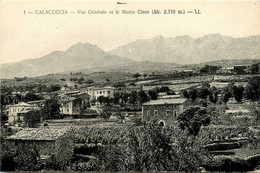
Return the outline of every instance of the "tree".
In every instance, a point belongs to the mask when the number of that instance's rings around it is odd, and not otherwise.
[[[260,76],[253,76],[250,80],[246,86],[245,91],[246,97],[252,101],[259,101],[260,99]]]
[[[133,105],[135,105],[137,102],[138,95],[136,91],[132,91],[129,95],[128,102]]]
[[[124,87],[126,86],[124,82],[120,82],[116,83],[112,86],[117,88]]]
[[[121,98],[121,94],[118,92],[114,92],[114,94],[113,98],[114,104],[119,104],[120,98]]]
[[[196,100],[197,96],[197,89],[193,87],[190,89],[189,88],[188,95],[189,93],[189,98],[193,100],[194,102]]]
[[[97,156],[99,165],[100,171],[143,171],[147,172],[154,171],[170,171],[175,167],[174,156],[170,142],[170,137],[163,132],[161,126],[160,128],[156,122],[152,124],[147,124],[142,126],[136,127],[130,127],[123,133],[118,141],[117,146],[110,143],[100,151]]]
[[[142,172],[183,171],[190,172],[195,171],[199,171],[202,162],[205,155],[202,151],[203,149],[201,140],[197,140],[189,135],[184,131],[174,127],[163,128],[159,126],[157,121],[153,121],[152,123],[147,123],[140,126],[131,126],[124,129],[120,129],[119,131],[113,130],[113,134],[109,135],[109,139],[96,155],[97,159],[98,171],[119,172],[131,172],[135,171]],[[172,142],[172,138],[174,138],[174,143]]]
[[[16,170],[23,171],[36,171],[42,168],[40,162],[39,164],[38,159],[40,156],[38,152],[35,148],[30,148],[26,150],[18,150],[18,151],[17,155],[15,155],[14,159]]]
[[[127,92],[122,92],[121,94],[121,98],[123,102],[127,102],[128,100],[128,98],[130,94],[126,93]]]
[[[241,85],[237,86],[233,86],[233,95],[238,103],[240,103],[241,102],[243,97],[244,87]]]
[[[138,99],[141,100],[139,101],[143,103],[149,101],[149,98],[145,91],[142,90],[138,92]]]
[[[148,90],[148,95],[149,95],[151,100],[157,100],[158,96],[158,93],[156,91],[152,90],[150,90],[149,92]]]
[[[136,73],[132,75],[134,76],[132,77],[137,78],[141,76],[139,73]]]
[[[226,104],[232,96],[232,89],[234,85],[234,83],[233,82],[229,83],[226,87],[223,88],[222,97],[223,102]]]
[[[201,99],[199,103],[202,107],[207,107],[208,103],[207,104],[207,99]]]
[[[189,95],[187,90],[182,90],[182,92],[181,92],[184,97],[189,99]]]
[[[40,111],[36,110],[33,110],[29,112],[24,115],[24,120],[25,126],[29,127],[30,128],[37,128],[42,119],[42,113]]]
[[[212,103],[216,104],[216,103],[218,100],[218,95],[219,93],[216,87],[214,86],[210,88],[209,91],[209,98]]]
[[[102,105],[105,101],[105,97],[103,96],[99,96],[97,99],[98,102]]]
[[[252,74],[256,74],[259,73],[259,65],[260,63],[255,63],[257,64],[253,64],[251,67]]]
[[[51,119],[60,118],[60,106],[61,106],[57,99],[54,97],[51,98],[46,100],[42,109],[42,113],[44,118],[47,119]]]
[[[206,109],[198,106],[194,106],[192,107],[188,107],[188,108],[184,110],[184,112],[177,117],[178,123],[180,128],[184,130],[187,129],[190,135],[197,136],[199,132],[202,125],[205,126],[209,125],[210,121],[210,119],[207,115],[207,113]]]
[[[86,84],[90,85],[91,84],[95,82],[91,79],[90,79],[86,81]]]
[[[6,112],[5,113],[6,107],[6,106],[1,104],[0,107],[1,111],[0,109],[1,112],[0,113],[1,118],[0,116],[1,120],[1,123],[4,124],[7,120],[8,122],[8,116]]]
[[[156,87],[154,90],[158,93],[161,92],[169,92],[170,90],[168,86],[164,86],[160,87]]]
[[[102,111],[100,113],[100,117],[106,119],[110,119],[108,118],[112,115],[111,111],[111,107],[105,106],[103,108],[102,106]]]
[[[82,77],[78,79],[78,83],[81,84],[86,80]]]
[[[113,101],[113,99],[109,97],[104,97],[104,102],[106,105],[110,105]]]
[[[33,92],[30,92],[25,95],[25,100],[26,102],[30,101],[41,100],[42,98],[37,95]]]
[[[199,91],[197,92],[197,96],[202,99],[206,99],[209,94],[209,92],[208,88],[204,86],[205,87],[200,88],[196,91]]]
[[[49,92],[53,92],[58,91],[61,89],[61,86],[58,84],[54,85],[50,85],[49,90]]]
[[[19,94],[15,94],[15,98],[14,96],[13,101],[16,105],[17,103],[22,101],[22,96]]]

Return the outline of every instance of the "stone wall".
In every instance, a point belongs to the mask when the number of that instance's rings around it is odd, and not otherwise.
[[[26,151],[26,150],[34,148],[35,149],[38,151],[39,155],[53,155],[53,151],[55,150],[55,141],[48,140],[43,141],[39,140],[40,141],[21,140],[7,140],[8,144],[12,150],[17,151]]]

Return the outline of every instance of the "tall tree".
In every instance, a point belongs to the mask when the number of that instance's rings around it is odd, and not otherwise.
[[[150,97],[151,100],[157,100],[158,96],[158,93],[156,91],[152,90],[148,91],[148,93]]]
[[[142,102],[146,102],[150,100],[148,96],[145,91],[142,91],[142,90],[138,92],[138,100],[139,98],[140,102],[144,103]]]
[[[44,105],[42,109],[43,117],[46,119],[51,119],[60,118],[60,106],[61,106],[57,99],[54,97],[51,98],[45,101]]]
[[[198,97],[202,99],[206,99],[209,94],[209,89],[208,88],[204,86],[205,87],[199,88],[197,93]]]
[[[27,127],[32,128],[37,128],[42,119],[42,115],[41,111],[37,110],[33,110],[29,112],[24,115],[24,122]]]
[[[137,103],[138,95],[136,91],[132,91],[129,95],[128,102],[133,105],[135,105]]]
[[[196,100],[197,96],[197,89],[193,87],[190,89],[189,88],[188,95],[189,93],[189,98],[193,100],[194,102]]]
[[[241,85],[237,86],[233,86],[233,95],[237,102],[240,103],[241,102],[243,97],[244,87]]]
[[[260,76],[253,76],[248,83],[245,89],[245,91],[246,97],[252,101],[259,101],[260,99]]]
[[[212,103],[216,104],[216,103],[218,100],[218,96],[219,92],[215,86],[214,86],[210,88],[209,91],[209,98]]]
[[[225,104],[227,103],[232,96],[232,91],[234,84],[232,81],[231,83],[230,83],[225,87],[223,88],[222,95],[222,99]]]
[[[188,107],[188,108],[184,110],[184,112],[177,117],[178,123],[180,128],[184,130],[185,129],[187,129],[190,134],[194,136],[197,136],[199,132],[202,125],[205,126],[209,125],[210,121],[210,119],[207,115],[207,113],[206,109],[198,106],[194,106],[192,107]]]

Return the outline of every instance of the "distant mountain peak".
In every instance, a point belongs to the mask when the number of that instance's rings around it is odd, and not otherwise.
[[[61,73],[66,71],[70,71],[82,69],[90,69],[101,68],[113,65],[118,65],[128,63],[133,61],[126,58],[121,57],[113,55],[109,55],[97,46],[89,43],[83,43],[79,42],[68,49],[64,51],[55,51],[51,53],[40,58],[34,59],[30,59],[8,65],[1,65],[1,78],[9,78],[26,76],[29,77],[41,76],[43,75]]]

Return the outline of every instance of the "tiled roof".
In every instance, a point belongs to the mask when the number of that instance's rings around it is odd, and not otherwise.
[[[175,104],[182,104],[187,100],[185,99],[164,99],[160,100],[153,100],[149,102],[142,104],[145,105],[160,105]]]
[[[18,102],[20,103],[10,106],[13,107],[30,107],[33,106],[24,102]]]
[[[7,138],[9,140],[55,140],[64,135],[69,129],[69,128],[62,127],[58,128],[48,127],[44,127],[40,128],[29,128],[22,130]]]

